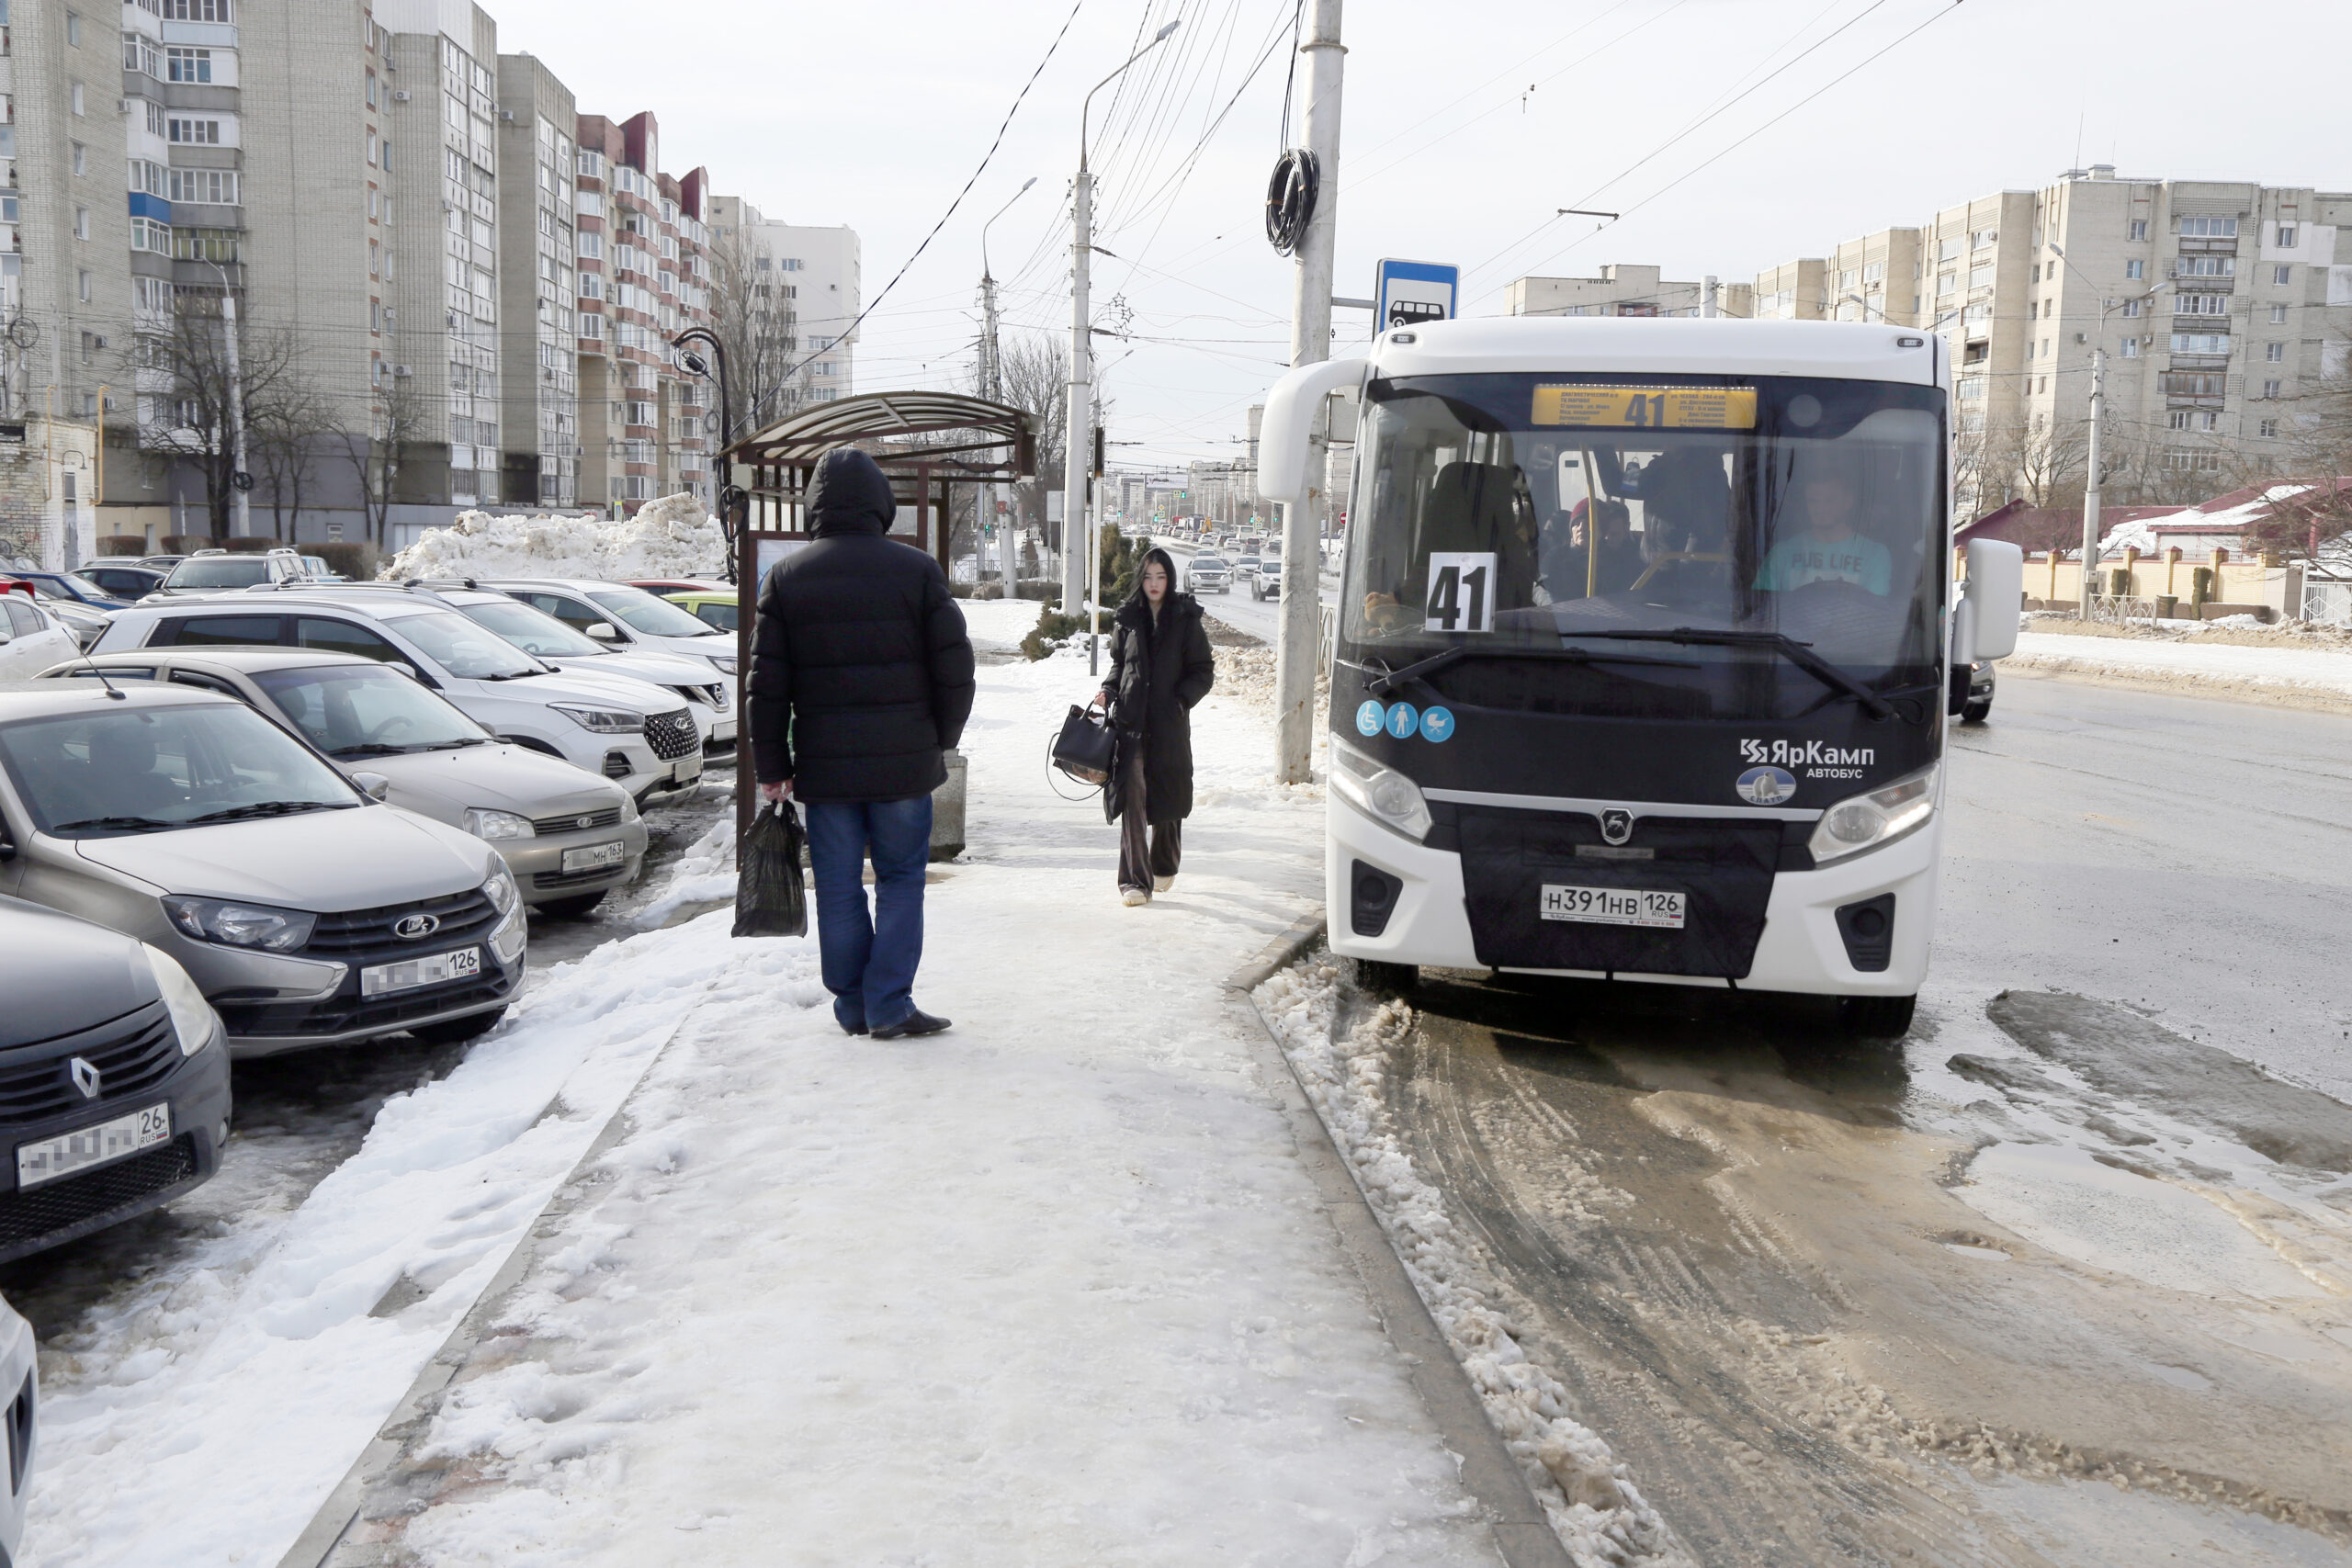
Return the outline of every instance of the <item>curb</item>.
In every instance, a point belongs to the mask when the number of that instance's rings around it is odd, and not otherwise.
[[[2322,686],[2302,686],[2219,673],[2109,663],[2083,654],[2035,650],[2020,652],[2000,661],[2001,673],[2029,680],[2057,680],[2169,696],[2236,703],[2250,702],[2270,706],[2341,715],[2352,714],[2352,693]],[[1997,691],[1994,708],[1998,713]]]
[[[639,1087],[698,1010],[698,1004],[681,1016],[597,1134],[511,1250],[503,1264],[383,1420],[374,1437],[278,1562],[277,1568],[325,1568],[364,1511],[371,1493],[394,1466],[437,1410],[439,1397],[480,1345],[499,1308],[537,1259],[538,1247],[576,1203],[585,1179],[630,1127],[629,1106]]]
[[[1495,1544],[1507,1568],[1575,1568],[1520,1464],[1512,1458],[1459,1359],[1431,1315],[1344,1156],[1250,991],[1308,951],[1325,934],[1326,918],[1317,913],[1296,922],[1224,981],[1237,1010],[1245,1009],[1256,1027],[1249,1032],[1269,1072],[1268,1080],[1293,1131],[1299,1158],[1419,1397],[1456,1462],[1458,1478],[1485,1513]]]

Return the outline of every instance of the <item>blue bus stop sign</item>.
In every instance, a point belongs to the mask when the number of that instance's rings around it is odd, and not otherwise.
[[[1375,297],[1376,311],[1375,333],[1425,321],[1454,319],[1456,315],[1459,267],[1453,265],[1385,259],[1377,263]]]

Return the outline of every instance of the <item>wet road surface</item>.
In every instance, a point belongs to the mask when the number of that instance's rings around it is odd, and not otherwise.
[[[1992,726],[1956,734],[1936,970],[1908,1040],[1875,1044],[1840,1037],[1826,1009],[1800,999],[1430,973],[1408,998],[1417,1019],[1386,1057],[1387,1089],[1419,1166],[1473,1229],[1521,1318],[1513,1332],[1559,1378],[1699,1563],[2352,1563],[2352,1111],[2322,1090],[2352,1095],[2352,969],[2334,953],[2352,902],[2352,720],[2041,681],[2005,682]]]

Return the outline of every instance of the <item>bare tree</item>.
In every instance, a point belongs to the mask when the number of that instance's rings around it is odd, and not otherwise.
[[[2084,422],[2055,422],[2041,414],[2007,421],[1994,433],[1992,452],[1997,471],[2007,471],[2018,496],[2037,508],[2080,504],[2085,491],[2087,426]]]
[[[217,538],[230,535],[235,467],[232,392],[224,324],[217,295],[188,291],[177,299],[167,333],[137,334],[130,353],[132,374],[162,372],[168,389],[163,395],[167,413],[152,437],[155,448],[190,464],[204,477],[210,535]],[[239,338],[242,401],[238,405],[246,433],[249,456],[266,434],[311,418],[323,402],[305,369],[300,338],[291,329],[245,326]]]
[[[249,453],[259,486],[267,492],[272,516],[273,535],[282,540],[293,540],[302,507],[304,491],[314,478],[322,443],[334,435],[333,404],[307,377],[289,378],[266,405],[258,409],[247,434]]]
[[[805,400],[809,384],[797,332],[797,310],[773,268],[773,257],[738,225],[714,247],[711,286],[711,329],[723,344],[736,429],[721,434],[719,446],[758,431],[797,411]]]
[[[400,474],[413,448],[424,437],[428,409],[413,378],[394,377],[376,389],[377,407],[371,410],[368,430],[344,433],[345,450],[358,477],[368,539],[380,550],[389,548],[389,508],[396,496]]]
[[[2245,532],[2251,547],[2292,558],[2316,559],[2324,554],[2339,558],[2347,553],[2342,541],[2352,529],[2352,488],[2345,482],[2352,474],[2352,374],[2330,378],[2297,400],[2289,420],[2284,453],[2243,456],[2234,467],[2239,486],[2262,491],[2260,517]]]
[[[1060,338],[1040,333],[1023,333],[1001,343],[1001,401],[1029,413],[1035,434],[1035,477],[1012,487],[1016,515],[1050,545],[1057,543],[1046,534],[1046,493],[1059,487],[1066,465],[1069,374],[1067,344]]]

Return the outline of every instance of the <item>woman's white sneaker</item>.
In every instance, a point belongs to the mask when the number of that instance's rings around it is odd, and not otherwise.
[[[1154,876],[1154,892],[1166,892],[1173,886],[1174,874]]]
[[[1148,904],[1151,895],[1147,889],[1129,887],[1122,890],[1122,902],[1128,907],[1141,907]]]

